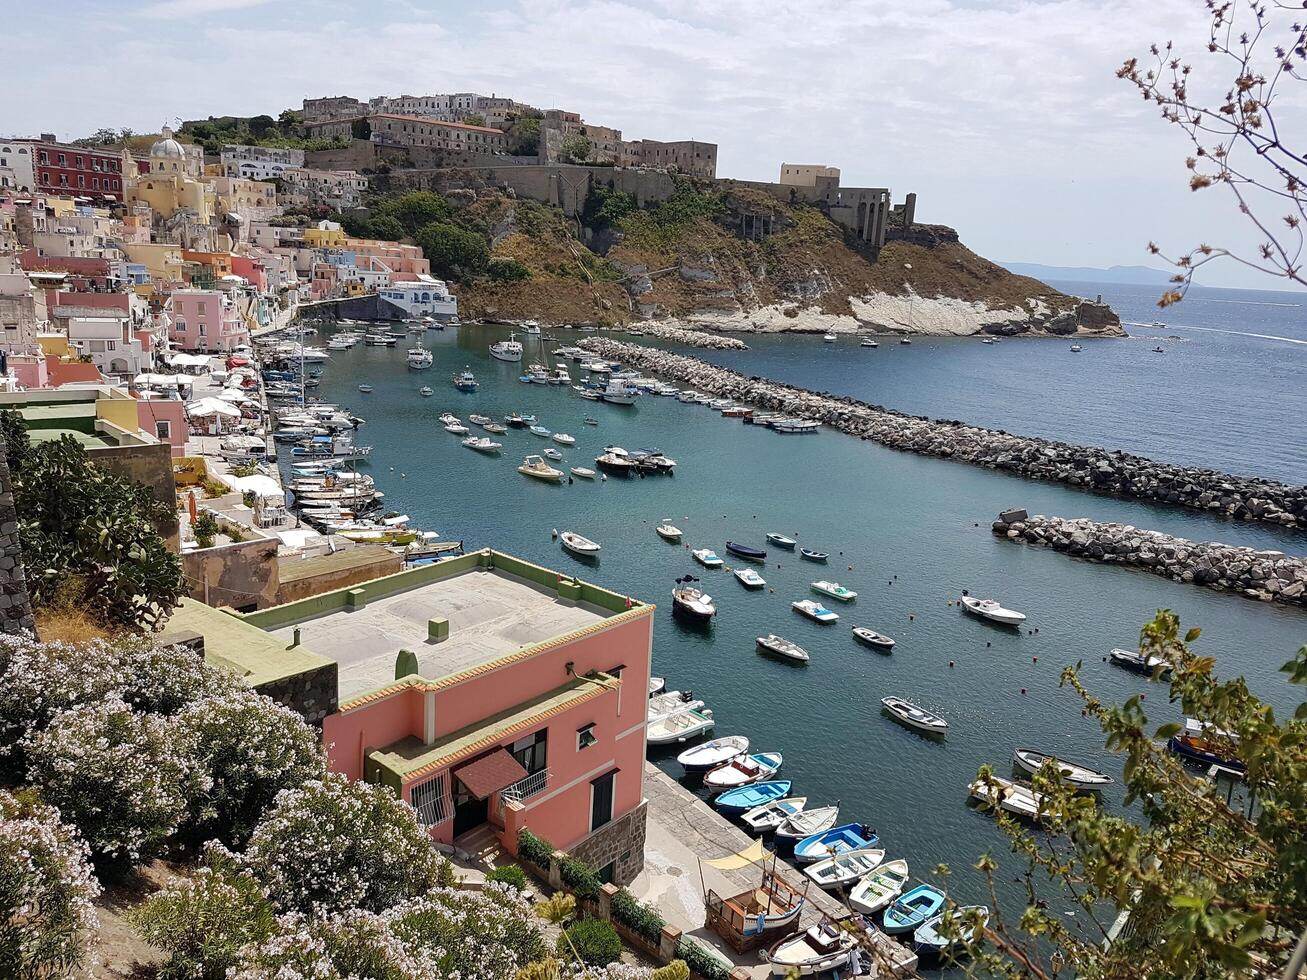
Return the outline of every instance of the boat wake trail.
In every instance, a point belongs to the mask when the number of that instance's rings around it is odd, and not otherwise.
[[[1150,323],[1130,321],[1123,321],[1124,325],[1150,328],[1160,333],[1171,330],[1193,330],[1275,341],[1298,345],[1307,345],[1307,339],[1293,338],[1277,335],[1271,335],[1219,328],[1206,327],[1193,325],[1169,324],[1162,328]]]

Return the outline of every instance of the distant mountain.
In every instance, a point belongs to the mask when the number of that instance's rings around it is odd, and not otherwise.
[[[1145,285],[1164,285],[1169,282],[1172,272],[1139,265],[1125,266],[1117,265],[1107,268],[1081,267],[1066,267],[1020,262],[998,262],[1001,266],[1016,274],[1028,276],[1044,281],[1050,280]]]

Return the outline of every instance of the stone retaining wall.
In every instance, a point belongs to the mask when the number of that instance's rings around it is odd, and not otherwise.
[[[847,397],[814,392],[764,378],[746,376],[689,356],[602,338],[586,338],[579,345],[600,356],[664,376],[693,389],[791,415],[818,420],[844,432],[897,449],[965,462],[1030,478],[1058,482],[1103,494],[1142,499],[1289,527],[1307,527],[1307,487],[1154,461],[1140,456],[1007,433],[954,421],[915,417]]]
[[[1158,532],[1115,523],[1099,523],[1086,519],[1070,519],[1041,515],[1029,516],[1023,511],[1008,511],[992,524],[994,534],[1040,547],[1048,547],[1089,561],[1125,565],[1183,582],[1236,592],[1250,598],[1307,607],[1307,560],[1277,551],[1264,551],[1212,542],[1195,542]]]

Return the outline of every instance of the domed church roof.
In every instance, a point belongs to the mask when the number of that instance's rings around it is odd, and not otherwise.
[[[156,158],[184,158],[185,152],[182,146],[173,136],[173,131],[165,125],[162,130],[160,139],[153,143],[150,150],[150,156]]]

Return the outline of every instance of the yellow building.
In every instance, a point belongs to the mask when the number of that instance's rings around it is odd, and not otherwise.
[[[322,221],[315,226],[304,230],[303,237],[306,244],[312,247],[325,248],[344,248],[348,239],[340,224],[328,221]]]
[[[123,242],[122,247],[130,262],[142,264],[152,278],[168,281],[181,281],[184,261],[181,245],[166,243]]]
[[[214,215],[214,196],[211,186],[188,176],[185,150],[173,137],[170,128],[164,127],[160,139],[152,145],[149,155],[150,172],[142,174],[127,150],[123,153],[124,197],[129,207],[138,203],[148,204],[153,213],[166,220],[182,210],[192,211],[201,224],[210,224]]]

